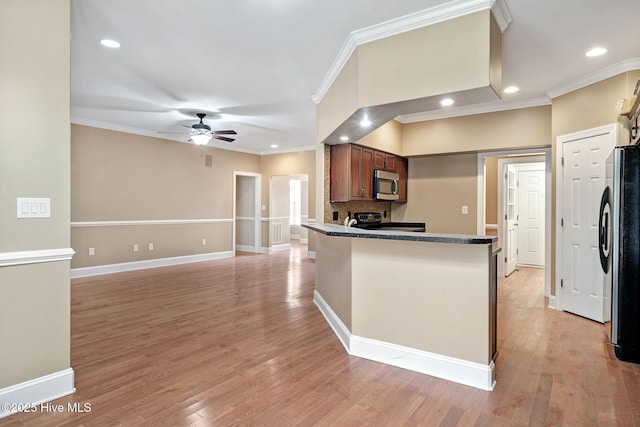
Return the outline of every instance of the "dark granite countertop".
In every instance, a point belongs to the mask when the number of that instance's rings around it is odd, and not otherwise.
[[[347,237],[410,241],[443,243],[466,244],[491,244],[497,242],[497,236],[468,235],[435,233],[416,232],[392,230],[369,230],[333,224],[302,224],[305,228],[330,236]]]

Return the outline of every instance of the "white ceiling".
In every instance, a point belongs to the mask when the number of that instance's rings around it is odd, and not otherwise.
[[[161,134],[157,132],[179,132],[196,121],[195,112],[209,113],[205,120],[214,130],[233,129],[239,133],[234,143],[212,141],[208,145],[262,154],[307,148],[315,146],[315,104],[312,99],[354,31],[447,3],[494,3],[490,0],[268,0],[72,0],[72,67],[71,84],[72,122],[187,142],[188,135]],[[400,117],[403,122],[549,103],[552,97],[627,70],[640,68],[639,0],[505,0],[512,20],[503,37],[503,88],[514,83],[521,91],[490,104],[456,107]],[[595,58],[584,57],[585,50],[597,45],[608,48],[608,54]],[[99,42],[106,37],[121,42],[120,49],[104,48]]]

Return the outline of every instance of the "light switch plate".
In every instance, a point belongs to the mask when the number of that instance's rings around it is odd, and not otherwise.
[[[47,218],[51,217],[50,198],[17,198],[17,218]]]

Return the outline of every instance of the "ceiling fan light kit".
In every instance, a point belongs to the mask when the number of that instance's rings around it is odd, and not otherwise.
[[[235,139],[223,136],[221,135],[237,135],[237,132],[233,130],[228,130],[212,131],[210,126],[204,123],[203,120],[206,115],[205,113],[197,113],[197,117],[201,120],[191,126],[181,125],[191,130],[188,134],[191,138],[188,140],[198,145],[207,145],[210,139],[216,139],[228,142],[233,142]],[[162,133],[175,133],[173,132],[159,132]]]
[[[208,134],[204,133],[200,133],[198,134],[192,134],[190,138],[191,141],[197,145],[206,145],[212,137]]]

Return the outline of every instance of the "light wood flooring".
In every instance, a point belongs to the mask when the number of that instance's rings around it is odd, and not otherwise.
[[[498,284],[498,335],[497,386],[491,393],[348,355],[312,301],[315,263],[304,257],[306,247],[294,247],[292,251],[261,255],[243,254],[235,258],[73,280],[71,292],[71,363],[76,375],[76,393],[53,403],[90,403],[91,412],[17,414],[1,420],[1,426],[197,426],[253,425],[258,426],[399,426],[403,425],[446,426],[640,426],[640,366],[616,361],[607,343],[604,326],[577,316],[548,309],[543,293],[543,269],[523,268]]]

